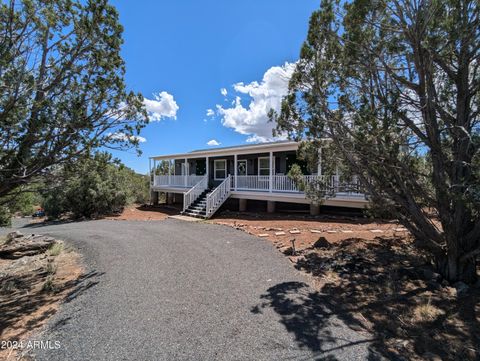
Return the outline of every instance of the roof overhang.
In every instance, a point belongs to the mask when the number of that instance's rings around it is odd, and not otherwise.
[[[189,159],[221,156],[246,154],[250,154],[285,151],[296,151],[301,142],[289,141],[287,142],[267,143],[250,145],[246,146],[229,147],[197,151],[191,152],[156,156],[150,157],[150,159],[157,160],[182,159]]]

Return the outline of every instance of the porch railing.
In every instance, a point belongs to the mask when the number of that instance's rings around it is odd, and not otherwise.
[[[246,189],[251,190],[269,190],[269,176],[246,175],[248,176],[237,176],[237,183],[236,188],[240,190]]]
[[[216,189],[207,196],[206,213],[206,218],[210,218],[220,207],[230,195],[231,191],[231,176],[229,175]]]
[[[208,180],[207,176],[201,176],[201,180],[194,185],[189,191],[184,194],[183,211],[185,211],[208,187]]]
[[[328,194],[347,195],[362,195],[361,188],[358,181],[355,176],[354,178],[348,182],[340,182],[339,177],[335,175],[331,176],[303,175],[303,183],[313,185],[318,188],[319,191],[322,191]],[[270,176],[265,176],[250,175],[246,176],[237,176],[235,183],[235,177],[232,177],[231,184],[232,189],[241,190],[247,190],[268,192],[270,189]],[[294,192],[302,193],[303,191],[298,186],[295,181],[286,175],[272,175],[272,192]]]
[[[184,175],[156,175],[154,178],[154,186],[162,186],[185,187],[193,187],[206,176],[200,175],[201,176],[193,175],[186,176]]]

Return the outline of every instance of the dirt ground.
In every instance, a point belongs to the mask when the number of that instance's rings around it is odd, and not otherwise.
[[[79,254],[67,248],[60,242],[56,252],[47,251],[41,254],[26,256],[16,259],[0,259],[0,341],[13,343],[0,346],[0,360],[11,360],[28,359],[28,355],[32,350],[25,346],[21,351],[19,341],[27,342],[36,332],[40,331],[42,327],[57,311],[62,302],[67,302],[69,298],[73,297],[79,292],[84,276]]]
[[[142,205],[132,205],[125,208],[121,214],[112,216],[105,217],[105,219],[114,220],[131,220],[138,221],[159,220],[163,220],[167,218],[171,215],[175,215],[180,212],[180,208],[174,206],[160,205],[156,206]]]
[[[411,360],[480,360],[480,284],[466,288],[462,284],[450,285],[434,272],[427,254],[420,251],[407,230],[394,221],[382,221],[359,217],[347,217],[323,215],[318,217],[279,214],[265,215],[242,213],[224,212],[209,222],[231,226],[270,241],[290,259],[295,268],[308,274],[316,291],[311,293],[302,306],[315,316],[324,312],[321,305],[327,305],[353,329],[370,331],[375,337],[373,349],[388,359]]]

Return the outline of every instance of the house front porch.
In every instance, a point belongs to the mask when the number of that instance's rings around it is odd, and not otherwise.
[[[227,198],[239,198],[244,205],[247,199],[268,201],[270,211],[275,209],[275,202],[311,204],[312,202],[304,192],[305,186],[315,189],[328,195],[323,203],[327,205],[338,205],[344,207],[364,208],[367,202],[356,179],[351,179],[347,182],[341,180],[340,174],[328,175],[322,174],[322,157],[319,151],[318,163],[312,167],[297,157],[298,142],[280,142],[273,143],[203,150],[180,154],[159,156],[151,158],[151,192],[164,192],[170,194],[183,194],[184,211],[197,210],[207,218],[215,212]],[[293,165],[299,166],[303,174],[301,182],[294,181],[288,174]]]

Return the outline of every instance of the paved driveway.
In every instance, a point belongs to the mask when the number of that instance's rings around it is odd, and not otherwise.
[[[37,353],[38,360],[318,360],[353,360],[376,359],[369,351],[368,335],[354,332],[315,300],[315,292],[306,285],[306,281],[269,242],[224,226],[167,219],[163,221],[93,221],[28,228],[23,232],[48,234],[69,241],[85,256],[88,276],[54,318],[42,336],[43,340],[59,340],[62,348]]]

